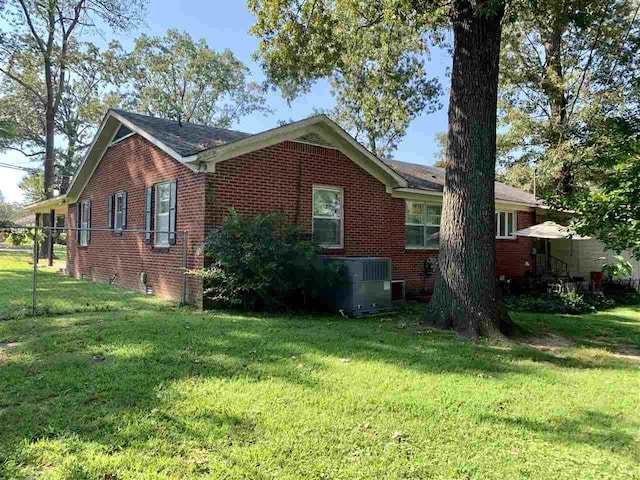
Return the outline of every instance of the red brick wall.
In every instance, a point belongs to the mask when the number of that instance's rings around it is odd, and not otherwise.
[[[68,253],[68,270],[71,275],[103,282],[111,281],[116,274],[114,285],[144,291],[145,287],[140,278],[141,272],[147,272],[148,283],[157,295],[179,300],[182,280],[183,231],[189,231],[188,252],[188,268],[200,268],[204,262],[200,251],[204,238],[204,210],[207,173],[196,174],[138,135],[134,135],[108,149],[78,201],[92,199],[92,228],[107,228],[107,199],[109,195],[122,191],[128,192],[127,229],[144,229],[145,188],[161,181],[177,180],[177,207],[176,217],[177,243],[166,249],[157,249],[145,243],[143,233],[126,232],[120,235],[109,232],[92,231],[90,244],[86,247],[79,247],[74,234],[70,235]],[[199,304],[201,300],[201,281],[190,277],[187,287],[188,300]],[[76,227],[76,205],[70,205],[67,221],[70,227]]]
[[[93,232],[89,247],[79,247],[73,235],[69,242],[68,263],[70,274],[105,282],[117,275],[115,285],[144,291],[140,278],[140,272],[147,272],[148,283],[158,295],[179,299],[182,274],[182,231],[189,231],[189,268],[199,268],[204,264],[200,249],[209,228],[220,223],[231,207],[244,216],[279,209],[294,222],[298,215],[300,225],[310,233],[312,222],[312,188],[315,183],[344,188],[344,249],[327,251],[335,255],[358,255],[391,257],[393,265],[393,279],[406,279],[409,290],[422,290],[425,285],[423,266],[425,258],[438,256],[437,250],[409,250],[405,249],[404,200],[390,197],[382,184],[338,151],[294,142],[286,142],[217,164],[215,174],[194,173],[136,134],[107,150],[79,200],[92,199],[92,227],[107,228],[107,196],[122,191],[128,191],[128,229],[144,229],[144,195],[146,187],[161,181],[177,179],[177,244],[162,250],[144,244],[144,234],[125,233],[119,236],[109,232]],[[498,274],[517,279],[523,275],[532,245],[530,240],[520,238],[516,240],[497,240]],[[200,303],[201,282],[192,278],[188,282],[187,294],[191,301]],[[532,224],[532,212],[519,212],[517,228],[524,228]],[[71,204],[67,220],[70,226],[75,227],[76,206]]]
[[[361,255],[391,257],[393,266],[393,279],[405,279],[409,290],[422,290],[425,284],[423,265],[426,258],[438,256],[437,250],[406,250],[405,245],[405,203],[403,199],[392,198],[385,190],[385,186],[338,151],[294,142],[286,142],[216,164],[216,173],[209,175],[207,210],[207,225],[220,224],[230,208],[234,208],[242,215],[254,215],[260,212],[280,210],[294,222],[299,204],[299,224],[310,233],[312,222],[312,188],[314,184],[336,186],[344,189],[344,249],[327,251],[331,254],[357,256]],[[498,273],[511,278],[523,277],[524,262],[528,257],[531,244],[527,239],[513,240],[498,240]],[[518,229],[531,225],[531,212],[520,212],[518,218]]]
[[[516,240],[510,240],[500,239],[496,240],[497,270],[497,275],[503,275],[508,279],[515,279],[522,278],[526,269],[525,262],[529,262],[532,270],[535,266],[535,261],[531,256],[531,250],[534,246],[534,239],[518,236]],[[517,215],[516,226],[518,230],[526,228],[534,224],[534,219],[533,212],[519,211]]]

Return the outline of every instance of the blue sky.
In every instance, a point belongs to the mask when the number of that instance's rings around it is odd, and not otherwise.
[[[242,0],[213,1],[201,0],[150,0],[146,24],[136,31],[117,35],[126,48],[131,46],[135,37],[143,32],[152,35],[161,35],[171,28],[188,31],[194,39],[204,38],[212,49],[219,50],[229,48],[242,61],[249,66],[255,79],[260,80],[264,78],[260,68],[251,58],[259,41],[247,32],[255,20]],[[330,108],[333,104],[327,82],[318,82],[310,93],[288,105],[278,91],[268,94],[268,104],[274,112],[266,116],[258,114],[245,117],[235,128],[249,132],[257,132],[276,126],[279,120],[300,119],[310,115],[315,108]],[[447,119],[446,112],[447,99],[444,95],[442,99],[443,108],[437,112],[417,118],[411,125],[405,138],[394,155],[396,159],[417,163],[432,164],[437,150],[435,135],[446,130]],[[23,173],[0,167],[0,190],[9,201],[22,201],[21,192],[17,185]],[[451,62],[451,56],[445,51],[434,51],[432,60],[428,64],[430,75],[439,77],[446,90],[450,84],[445,74]],[[0,155],[0,162],[24,165],[25,159],[18,154],[5,153]],[[108,40],[112,34],[106,31],[104,35]]]

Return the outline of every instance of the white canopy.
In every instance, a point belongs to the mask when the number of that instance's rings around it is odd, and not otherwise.
[[[550,239],[561,239],[584,240],[588,240],[592,237],[578,235],[575,231],[572,231],[568,228],[551,221],[546,221],[546,222],[523,229],[516,232],[516,236]]]

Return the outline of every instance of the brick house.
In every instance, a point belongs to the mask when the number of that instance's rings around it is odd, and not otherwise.
[[[443,169],[377,158],[327,117],[316,116],[254,135],[149,117],[118,110],[109,110],[66,195],[32,205],[31,211],[67,211],[67,226],[81,228],[68,242],[68,274],[179,299],[183,280],[182,258],[185,254],[190,269],[203,267],[202,245],[208,230],[220,223],[232,207],[243,216],[278,210],[311,234],[328,255],[391,257],[394,280],[403,283],[408,292],[428,289],[433,276],[425,273],[425,260],[437,258],[440,215],[444,177]],[[497,274],[508,279],[522,278],[531,263],[532,239],[515,236],[516,231],[536,223],[536,201],[533,195],[496,182]],[[201,285],[197,278],[187,278],[186,302],[201,303]],[[184,232],[188,232],[187,246],[183,248]],[[120,232],[126,228],[141,232]]]

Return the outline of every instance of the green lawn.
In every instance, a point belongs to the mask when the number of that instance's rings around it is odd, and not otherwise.
[[[347,321],[335,316],[265,316],[181,310],[171,305],[108,287],[53,277],[62,287],[86,295],[82,301],[66,300],[70,311],[93,295],[110,303],[110,310],[0,321],[0,478],[86,479],[207,478],[283,479],[314,478],[607,479],[640,478],[640,307],[624,308],[580,317],[517,314],[516,320],[529,335],[511,343],[468,342],[450,334],[419,328],[421,306],[407,306],[399,315]],[[24,287],[29,266],[18,257],[0,257],[0,303]]]
[[[56,273],[65,266],[65,250],[59,250],[53,267],[47,267],[47,260],[39,260],[37,280],[37,311],[39,315],[70,313],[86,311],[102,311],[147,308],[165,304],[154,297],[144,296],[131,292],[88,281],[78,281],[61,276]],[[30,253],[6,252],[0,251],[0,320],[20,318],[30,314],[32,303],[32,280],[33,266]]]

